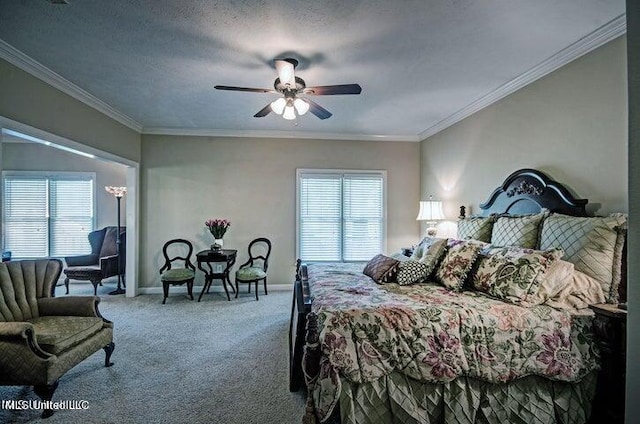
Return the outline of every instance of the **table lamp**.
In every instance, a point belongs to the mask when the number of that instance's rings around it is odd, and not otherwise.
[[[433,196],[430,196],[428,201],[420,201],[420,206],[418,215],[416,220],[422,221],[426,221],[427,226],[426,232],[427,236],[431,237],[435,237],[437,230],[435,226],[437,221],[445,219],[442,209],[442,202],[440,201],[433,200]]]

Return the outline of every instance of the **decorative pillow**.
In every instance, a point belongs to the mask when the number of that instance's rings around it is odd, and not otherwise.
[[[448,250],[438,267],[435,277],[436,281],[451,290],[458,291],[462,289],[466,277],[474,263],[480,251],[485,244],[483,243],[469,240],[467,241],[451,239],[448,244]]]
[[[537,292],[543,276],[551,264],[562,257],[563,252],[559,249],[554,249],[547,251],[541,251],[516,247],[488,248],[479,262],[478,267],[472,278],[472,284],[475,289],[502,300],[517,304],[528,301],[528,297]]]
[[[410,257],[401,252],[396,252],[391,255],[392,258],[397,260],[400,262],[405,262],[410,260]]]
[[[433,271],[438,262],[442,257],[446,250],[447,246],[447,239],[437,239],[433,243],[429,248],[424,250],[422,257],[418,259],[418,262],[424,263],[430,267],[430,271]]]
[[[410,260],[417,261],[421,259],[433,245],[440,241],[445,240],[446,243],[446,239],[437,238],[433,237],[424,237],[420,242],[414,249],[410,257]]]
[[[543,212],[535,215],[517,216],[503,216],[499,217],[493,226],[491,238],[491,244],[495,246],[514,246],[534,249],[537,245],[540,226],[543,219],[547,216],[547,212]]]
[[[540,240],[540,249],[547,249],[551,247],[562,248],[565,252],[565,260],[573,263],[576,270],[584,273],[601,282],[603,291],[608,303],[618,303],[618,289],[621,277],[622,253],[626,231],[627,216],[621,214],[617,214],[606,217],[575,217],[559,214],[553,214],[543,221]]]
[[[409,260],[410,261],[403,262],[399,264],[397,273],[396,280],[399,285],[408,285],[424,281],[428,278],[432,270],[432,266],[420,262]]]
[[[605,297],[600,282],[585,274],[579,271],[574,271],[568,282],[561,291],[547,301],[546,304],[557,309],[563,309],[568,310],[573,314],[587,314],[590,312],[583,312],[590,305],[605,302]]]
[[[529,306],[539,305],[556,296],[570,283],[574,275],[574,266],[572,263],[562,260],[557,260],[552,262],[552,263],[539,281],[539,285],[537,291],[527,298],[526,303]]]
[[[378,254],[368,262],[363,271],[364,274],[372,278],[376,283],[383,283],[394,282],[400,262],[396,259],[380,254]]]
[[[105,230],[105,234],[103,240],[100,253],[99,252],[100,257],[111,256],[117,254],[117,227],[107,227]]]
[[[491,242],[492,230],[494,223],[496,219],[494,215],[487,217],[471,217],[462,219],[458,221],[458,239],[472,239],[487,242]]]

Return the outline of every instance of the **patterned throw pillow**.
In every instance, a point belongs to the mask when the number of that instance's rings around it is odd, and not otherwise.
[[[410,258],[410,257],[401,252],[396,252],[391,255],[392,258],[397,260],[400,262],[405,262],[411,259]]]
[[[499,247],[485,250],[476,270],[471,279],[473,287],[477,290],[488,294],[499,299],[516,304],[528,301],[528,297],[537,292],[543,276],[551,264],[562,257],[562,249],[554,249],[547,251],[543,251],[514,247]]]
[[[462,289],[465,279],[476,259],[480,251],[483,247],[484,243],[472,241],[454,240],[450,240],[447,252],[438,267],[435,277],[436,281],[443,285],[450,290],[459,291]]]
[[[441,241],[446,239],[437,238],[433,237],[424,237],[416,247],[410,257],[410,260],[417,261],[421,259],[433,245]]]
[[[621,214],[617,214],[606,217],[575,217],[559,214],[553,214],[543,221],[540,240],[540,249],[547,249],[551,247],[562,248],[565,252],[564,259],[574,264],[576,270],[584,273],[601,282],[603,291],[608,303],[618,303],[618,289],[621,278],[622,252],[625,238],[627,217]]]
[[[539,232],[541,224],[548,213],[544,212],[535,215],[521,216],[516,217],[504,216],[499,217],[493,226],[491,238],[491,244],[495,246],[514,246],[534,249],[537,245]]]
[[[395,281],[395,277],[397,273],[399,261],[393,258],[380,254],[378,254],[368,262],[363,271],[364,274],[372,278],[376,282],[382,284]]]
[[[417,261],[429,266],[429,273],[431,273],[434,269],[445,252],[447,247],[447,239],[434,239],[433,243],[429,247],[423,251],[423,255]]]
[[[431,273],[432,269],[429,265],[420,262],[409,260],[410,261],[403,262],[399,265],[396,280],[399,285],[408,285],[425,281]]]
[[[492,230],[495,220],[495,216],[491,216],[487,217],[471,217],[462,219],[458,221],[458,239],[472,239],[487,242],[491,242]]]

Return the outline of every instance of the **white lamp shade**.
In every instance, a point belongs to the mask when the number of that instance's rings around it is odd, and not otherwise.
[[[105,186],[105,190],[109,193],[114,195],[116,197],[120,197],[120,198],[124,197],[127,191],[127,187],[121,186],[123,187],[111,186]]]
[[[420,201],[420,206],[418,215],[416,219],[417,220],[433,221],[445,219],[442,209],[442,202],[440,201],[428,200],[430,201]]]
[[[283,118],[288,120],[292,120],[296,118],[295,111],[293,106],[286,106],[284,109]]]
[[[287,103],[285,99],[281,97],[271,103],[271,107],[272,111],[279,115],[281,115],[282,114]]]
[[[294,106],[299,115],[304,115],[309,109],[309,104],[305,101],[301,99],[297,98],[294,102]]]

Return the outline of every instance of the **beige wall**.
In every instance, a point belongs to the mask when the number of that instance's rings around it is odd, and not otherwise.
[[[213,241],[203,224],[206,219],[217,217],[231,219],[232,226],[225,237],[225,247],[239,249],[239,264],[247,260],[246,248],[250,240],[261,235],[271,239],[274,247],[269,273],[272,284],[292,284],[295,266],[295,202],[296,168],[373,169],[387,171],[388,251],[397,251],[401,247],[415,243],[418,233],[418,226],[415,220],[419,195],[419,144],[403,142],[337,141],[319,140],[294,140],[160,136],[144,135],[142,144],[141,199],[142,208],[141,233],[141,287],[159,286],[158,272],[161,262],[161,247],[166,240],[177,237],[187,238],[193,242],[197,251],[208,247]],[[202,283],[202,276],[198,273],[196,284]]]
[[[29,74],[0,58],[0,116],[31,126],[133,161],[140,161],[140,134]]]
[[[421,191],[443,198],[449,216],[457,216],[459,205],[472,206],[472,213],[479,212],[478,205],[486,200],[491,192],[512,172],[521,168],[537,168],[558,181],[567,183],[579,197],[587,198],[595,205],[597,215],[627,210],[627,121],[626,38],[621,37],[558,70],[447,129],[423,141],[421,149]]]
[[[55,171],[78,172],[96,172],[96,228],[101,228],[110,225],[117,225],[117,203],[113,196],[104,190],[105,185],[126,186],[126,170],[125,166],[94,159],[87,158],[71,153],[62,151],[54,148],[32,143],[2,143],[2,171]],[[122,202],[121,226],[126,224],[124,212],[126,197]]]

